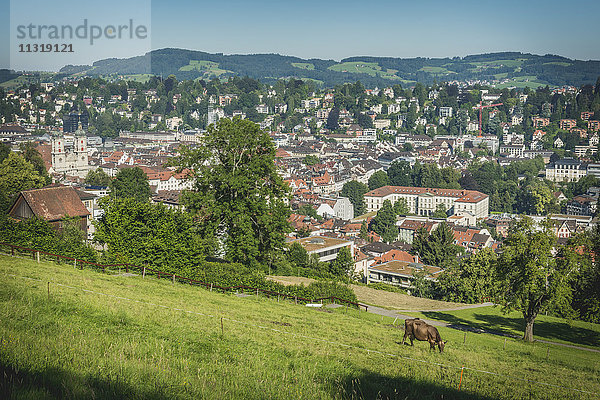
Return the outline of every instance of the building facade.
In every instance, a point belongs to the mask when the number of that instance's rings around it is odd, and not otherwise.
[[[51,141],[51,151],[52,173],[63,173],[67,175],[74,176],[85,177],[90,169],[88,156],[87,141],[83,130],[77,130],[75,134],[72,147],[68,149],[65,145],[65,139],[62,135],[53,137]]]
[[[410,213],[425,216],[431,216],[441,203],[446,210],[450,210],[452,215],[471,214],[477,218],[486,218],[489,214],[489,197],[481,192],[469,190],[391,186],[385,186],[366,193],[364,197],[368,212],[376,212],[381,208],[385,200],[389,200],[392,204],[401,199],[405,199]]]

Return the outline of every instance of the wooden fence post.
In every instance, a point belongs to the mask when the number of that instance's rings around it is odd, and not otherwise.
[[[50,282],[47,282],[47,286],[48,300],[50,299]]]
[[[143,276],[141,277],[145,278],[146,271],[146,267],[144,265],[143,270]]]
[[[213,288],[213,283],[211,283],[210,286],[210,292],[212,292]]]
[[[172,279],[172,283],[175,284],[175,274],[173,274]]]
[[[297,301],[297,296],[294,296],[294,300],[296,305],[298,304]]]
[[[39,265],[40,261],[40,252],[38,251],[36,251],[36,256],[37,262]]]
[[[466,342],[466,334],[467,336],[466,332],[466,330],[464,333],[463,344],[467,343]]]

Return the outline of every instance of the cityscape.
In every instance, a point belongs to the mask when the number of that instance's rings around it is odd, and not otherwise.
[[[291,51],[275,55],[280,43],[269,37],[274,50],[268,53],[255,41],[243,52],[220,53],[212,44],[201,51],[185,49],[191,38],[174,39],[155,18],[165,4],[143,4],[139,18],[127,17],[124,26],[81,15],[90,36],[77,40],[78,20],[61,28],[73,38],[66,64],[39,63],[37,56],[60,57],[58,47],[33,47],[17,5],[11,12],[11,57],[0,71],[0,288],[0,398],[408,398],[439,399],[594,398],[600,395],[600,279],[598,209],[600,193],[600,61],[583,56],[587,39],[569,53],[558,55],[563,42],[536,48],[529,37],[520,48],[503,51],[513,38],[508,32],[500,46],[469,53],[447,54],[420,37],[429,57],[398,52],[392,39],[389,54],[373,43],[371,56],[358,56],[365,43],[356,38],[357,53],[326,56],[320,42],[312,55],[283,31]],[[139,33],[131,54],[108,58],[106,41],[128,26]],[[115,38],[116,54],[124,54],[132,35]],[[289,13],[288,5],[274,10],[256,5],[264,13]],[[340,43],[337,53],[353,48],[340,36]],[[60,29],[33,19],[39,29]],[[99,50],[78,51],[96,41]],[[374,39],[384,26],[364,35]]]

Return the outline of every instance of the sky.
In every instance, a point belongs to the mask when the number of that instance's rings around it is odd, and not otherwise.
[[[151,49],[172,47],[231,54],[275,53],[305,58],[340,59],[352,56],[429,57],[449,57],[500,51],[518,51],[537,54],[554,54],[582,60],[600,59],[600,26],[595,19],[600,13],[600,0],[518,0],[491,1],[389,0],[356,1],[352,0],[256,1],[238,0],[221,2],[197,0],[105,0],[98,2],[63,0],[52,2],[37,0],[11,0],[0,0],[0,68],[55,70],[66,64],[88,64],[99,59],[140,55]],[[74,29],[86,20],[102,29],[127,23],[131,19],[137,24],[146,26],[148,33],[145,38],[99,39],[92,45],[85,39],[40,41],[36,39],[17,37],[19,25],[71,24]],[[74,54],[19,54],[18,44],[35,43],[74,43]]]

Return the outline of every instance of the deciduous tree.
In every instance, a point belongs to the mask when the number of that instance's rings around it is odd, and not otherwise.
[[[196,213],[201,222],[204,235],[217,237],[222,245],[222,250],[228,260],[254,265],[272,262],[275,253],[283,250],[286,236],[291,230],[288,220],[290,210],[286,202],[289,195],[289,189],[277,172],[275,165],[275,148],[269,135],[260,129],[257,124],[237,118],[231,119],[222,119],[210,129],[197,149],[184,148],[176,162],[183,168],[187,168],[193,171],[190,177],[194,179],[193,190],[186,192],[183,200],[190,211]]]
[[[127,168],[120,171],[110,183],[111,197],[118,198],[132,198],[140,202],[148,202],[151,194],[150,188],[147,176],[141,168],[137,167]]]
[[[364,199],[364,194],[368,192],[368,187],[364,184],[360,182],[354,180],[344,184],[341,192],[341,196],[346,197],[350,200],[354,207],[354,217],[364,214],[366,210]]]
[[[381,187],[389,185],[389,178],[386,172],[384,171],[378,171],[374,173],[373,173],[370,178],[369,177],[368,184],[369,190],[372,190]]]
[[[554,257],[553,251],[556,247],[556,239],[548,221],[539,230],[530,218],[524,217],[513,225],[503,245],[503,250],[498,262],[497,270],[502,283],[501,298],[505,310],[516,310],[522,313],[525,323],[525,330],[523,338],[526,341],[534,341],[534,321],[542,309],[552,304],[564,312],[570,308],[571,290],[570,281],[577,266],[568,253],[563,253],[569,249],[561,249],[562,256]]]
[[[15,197],[20,191],[30,189],[39,188],[43,187],[46,181],[35,169],[33,165],[18,154],[11,152],[5,160],[0,163],[0,208],[2,212],[7,212],[11,204]]]

